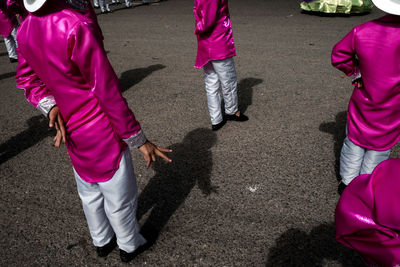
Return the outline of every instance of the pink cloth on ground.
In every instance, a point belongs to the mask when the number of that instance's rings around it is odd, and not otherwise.
[[[195,0],[193,10],[196,24],[194,33],[197,35],[198,45],[196,61],[194,67],[197,68],[201,68],[210,61],[215,60],[220,60],[235,56],[236,56],[236,52],[234,43],[233,34],[227,0]]]
[[[19,28],[17,37],[19,46],[18,48],[17,87],[24,89],[27,100],[36,107],[44,97],[53,96],[59,108],[67,128],[67,147],[73,166],[82,179],[88,182],[100,182],[109,180],[117,170],[122,153],[126,146],[123,140],[138,134],[141,129],[140,125],[121,94],[121,89],[119,81],[108,59],[104,49],[100,29],[93,17],[76,11],[61,1],[54,1],[53,5],[38,16],[31,14],[26,18]]]
[[[4,37],[8,37],[10,36],[13,29],[18,26],[18,20],[17,20],[15,15],[7,6],[7,1],[5,0],[0,0],[0,36]]]
[[[369,264],[377,264],[380,266],[393,266],[400,265],[400,214],[399,210],[400,204],[400,159],[389,159],[379,164],[375,169],[372,174],[364,174],[357,177],[349,184],[342,194],[336,208],[335,216],[336,228],[336,239],[345,246],[352,248],[359,252]]]
[[[363,24],[356,27],[334,46],[332,53],[332,64],[349,76],[353,75],[360,70],[363,82],[363,88],[354,88],[348,107],[348,137],[356,144],[362,147],[379,151],[387,150],[394,146],[400,139],[400,65],[397,61],[400,57],[400,16],[389,15]]]

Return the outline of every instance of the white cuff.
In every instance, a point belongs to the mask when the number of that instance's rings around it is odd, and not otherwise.
[[[45,97],[42,99],[41,99],[36,108],[42,112],[47,118],[48,114],[52,108],[56,105],[56,102],[53,96],[52,95],[48,95],[50,96]]]
[[[354,82],[362,77],[361,74],[360,70],[358,67],[356,71],[352,76],[352,82]]]
[[[131,149],[137,148],[144,144],[147,140],[142,130],[140,130],[137,134],[133,135],[130,137],[126,139],[123,139],[128,145],[130,149]]]

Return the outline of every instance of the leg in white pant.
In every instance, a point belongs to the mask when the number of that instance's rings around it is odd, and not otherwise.
[[[204,77],[205,81],[208,105],[212,125],[220,123],[223,119],[221,107],[221,101],[219,89],[221,83],[221,85],[225,107],[225,113],[230,115],[235,114],[238,110],[237,83],[237,78],[233,58],[229,58],[227,59],[208,62],[204,67]]]
[[[220,94],[219,90],[220,84],[218,76],[213,67],[212,62],[208,62],[204,67],[204,77],[207,97],[208,107],[212,126],[222,122],[223,118],[222,114]]]
[[[108,0],[99,0],[100,8],[102,13],[107,12],[105,11],[109,12],[111,11],[109,7]]]
[[[235,68],[234,60],[233,57],[222,60],[212,61],[214,69],[217,74],[221,84],[221,87],[224,100],[225,109],[225,113],[231,115],[235,114],[238,110],[237,82],[237,76]]]
[[[360,174],[371,174],[377,165],[383,161],[388,159],[390,155],[391,150],[379,151],[371,150],[367,149],[364,156],[363,165],[362,163]]]
[[[379,163],[389,158],[390,154],[390,150],[382,151],[377,151],[364,148],[354,144],[347,136],[344,141],[343,146],[341,151],[340,164],[340,174],[343,182],[346,186],[356,177],[361,174],[370,174]]]
[[[106,245],[111,239],[115,232],[119,248],[130,253],[146,242],[139,232],[139,226],[136,219],[137,197],[137,191],[136,178],[134,174],[131,156],[129,150],[123,151],[123,154],[118,171],[114,175],[109,181],[100,183],[88,183],[82,180],[75,171],[75,176],[79,195],[81,199],[91,235],[95,246],[100,247]]]
[[[95,8],[99,8],[99,0],[94,0],[93,3],[93,4]]]
[[[17,41],[16,37],[17,29],[19,27],[15,27],[12,31],[9,37],[4,37],[4,40],[9,57],[9,58],[13,59],[17,59],[17,54],[16,50],[17,46]]]

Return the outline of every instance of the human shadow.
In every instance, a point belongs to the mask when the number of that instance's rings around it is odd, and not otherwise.
[[[15,77],[16,73],[17,72],[7,72],[9,73],[0,74],[0,80],[6,79],[8,78]]]
[[[244,113],[251,104],[252,104],[253,88],[254,87],[259,84],[263,82],[263,80],[262,79],[254,78],[243,78],[238,84],[238,92],[239,106],[239,110]]]
[[[216,134],[209,129],[199,128],[190,132],[186,135],[181,143],[174,144],[169,148],[173,151],[171,155],[173,162],[169,163],[159,160],[153,163],[153,168],[156,173],[150,180],[139,196],[138,203],[137,217],[139,221],[147,212],[151,211],[145,222],[141,228],[141,232],[150,244],[154,244],[160,233],[171,217],[185,200],[188,196],[196,184],[203,194],[207,196],[213,193],[218,193],[216,187],[212,186],[211,182],[212,160],[212,154],[210,150],[217,140]]]
[[[31,118],[27,121],[29,128],[18,134],[12,137],[4,143],[0,145],[0,164],[4,163],[30,147],[31,147],[47,137],[55,135],[55,130],[48,127],[48,121],[43,115],[39,115]]]
[[[335,121],[333,122],[327,122],[320,124],[319,129],[320,131],[332,134],[334,141],[335,166],[335,171],[338,181],[340,181],[341,180],[340,175],[340,158],[341,150],[343,143],[344,140],[346,136],[345,130],[346,128],[347,114],[346,110],[338,113],[335,117]]]
[[[0,55],[0,57],[5,56],[9,55],[8,54],[7,52],[1,52]]]
[[[121,86],[122,93],[123,92],[127,90],[136,84],[140,82],[145,78],[155,71],[160,70],[166,67],[166,66],[160,64],[156,64],[150,66],[146,68],[139,68],[126,71],[122,73],[119,79]]]
[[[354,251],[342,245],[335,240],[335,225],[332,223],[328,224],[326,223],[318,226],[311,230],[309,234],[303,230],[297,229],[290,229],[281,235],[276,242],[276,245],[269,252],[266,267],[295,266],[323,266],[327,260],[338,261],[344,266],[354,267],[357,266],[366,266],[360,256]]]

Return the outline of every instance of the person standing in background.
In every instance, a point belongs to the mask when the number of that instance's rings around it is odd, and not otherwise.
[[[196,61],[194,67],[197,68],[203,68],[209,113],[211,120],[212,130],[216,131],[223,127],[226,120],[241,121],[245,121],[249,118],[241,113],[238,107],[237,84],[237,76],[233,57],[236,56],[236,52],[233,38],[233,34],[227,0],[194,0],[195,31],[194,32],[197,36],[198,45]],[[221,101],[219,89],[221,85],[225,108],[225,116],[222,114]]]
[[[15,14],[7,6],[7,0],[0,0],[0,35],[4,38],[4,42],[6,47],[10,62],[13,63],[18,62],[17,52],[16,50],[18,45],[16,36],[18,27],[18,21]]]

